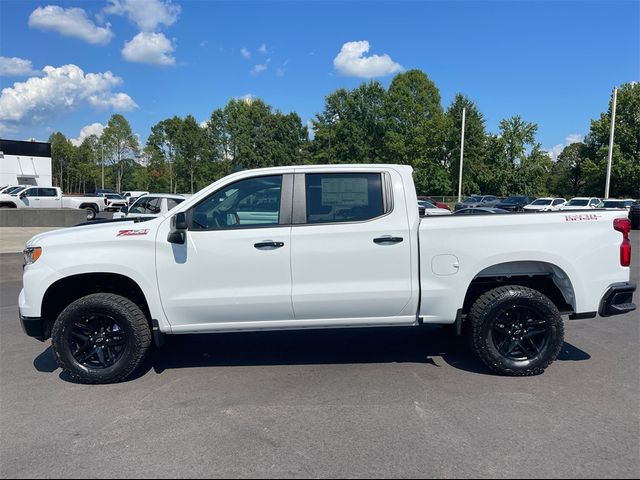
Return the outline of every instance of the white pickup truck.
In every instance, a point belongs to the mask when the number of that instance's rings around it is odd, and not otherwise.
[[[67,208],[84,209],[87,213],[87,219],[91,220],[95,218],[99,212],[105,211],[106,201],[103,197],[79,197],[63,196],[60,187],[44,187],[32,186],[20,189],[11,194],[0,194],[0,208]]]
[[[20,320],[26,334],[44,341],[51,336],[54,354],[61,368],[81,383],[121,382],[137,368],[152,344],[161,345],[165,334],[292,329],[450,324],[468,333],[474,353],[495,373],[509,375],[537,375],[555,360],[564,342],[563,314],[573,319],[621,314],[635,309],[632,299],[636,286],[630,282],[630,226],[625,211],[555,212],[543,215],[437,216],[420,219],[411,167],[392,165],[327,165],[274,168],[239,172],[218,181],[183,202],[168,213],[144,222],[125,219],[46,233],[31,238],[25,251],[24,287],[19,297]]]

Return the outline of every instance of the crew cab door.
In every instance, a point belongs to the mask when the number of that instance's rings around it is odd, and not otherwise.
[[[249,328],[265,321],[292,320],[290,251],[292,184],[292,175],[255,176],[238,180],[214,192],[186,211],[189,227],[184,245],[168,243],[167,239],[169,216],[160,229],[156,240],[158,285],[163,309],[173,330],[179,332],[219,329]]]
[[[358,172],[336,173],[336,170],[314,173],[296,174],[291,245],[293,291],[292,296],[296,320],[330,319],[337,324],[382,323],[394,316],[393,324],[403,316],[407,322],[415,320],[417,301],[413,305],[414,310],[410,312],[412,296],[411,234],[406,208],[418,209],[417,203],[407,206],[402,187],[402,179],[397,172],[367,169]],[[393,188],[394,180],[399,188]]]
[[[53,187],[39,187],[38,190],[40,205],[41,208],[61,208],[61,198],[58,194],[58,190]]]

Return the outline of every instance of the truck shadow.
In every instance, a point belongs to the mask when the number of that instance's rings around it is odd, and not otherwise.
[[[207,334],[167,336],[164,348],[154,349],[141,367],[130,377],[130,381],[145,375],[151,370],[159,375],[166,370],[187,368],[249,366],[347,364],[401,363],[422,363],[434,369],[446,365],[465,371],[479,374],[494,375],[471,352],[465,340],[455,337],[449,328],[431,325],[417,328],[373,328],[293,331]],[[58,368],[50,347],[35,359],[34,366],[40,372],[54,373]],[[569,343],[565,343],[559,357],[558,361],[583,361],[591,358],[589,354]],[[71,381],[66,375],[60,374],[62,380]]]

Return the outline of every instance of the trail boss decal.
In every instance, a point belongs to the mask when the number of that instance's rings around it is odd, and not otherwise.
[[[147,235],[149,231],[149,229],[142,229],[134,230],[128,229],[130,230],[120,230],[117,235],[117,237],[126,236],[140,236]]]
[[[603,216],[596,214],[576,214],[572,215],[566,215],[564,219],[568,222],[585,221],[597,221]]]

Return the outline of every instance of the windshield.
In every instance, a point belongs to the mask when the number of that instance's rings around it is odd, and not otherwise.
[[[104,196],[110,199],[123,199],[120,195],[116,194],[105,193]]]
[[[472,196],[470,197],[465,198],[464,203],[476,203],[481,201],[481,198],[479,197]]]
[[[565,205],[570,206],[587,206],[588,204],[588,200],[586,199],[572,199]]]
[[[434,204],[428,201],[422,200],[418,202],[419,205],[425,208],[434,209],[432,208],[437,208]]]
[[[7,189],[4,193],[9,194],[14,194],[20,191],[25,189],[26,187],[19,186],[15,186]]]
[[[552,201],[551,199],[538,199],[533,202],[532,205],[550,205]]]

